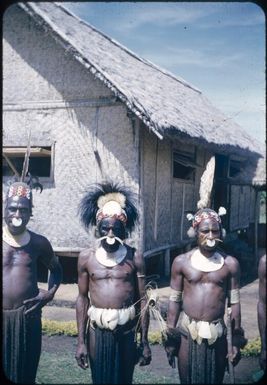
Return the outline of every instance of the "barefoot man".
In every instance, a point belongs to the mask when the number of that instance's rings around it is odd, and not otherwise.
[[[4,213],[5,225],[3,229],[3,296],[3,366],[6,377],[13,383],[34,384],[41,351],[41,308],[53,299],[55,293],[61,283],[61,268],[49,242],[46,238],[27,229],[27,225],[32,214],[32,191],[28,184],[18,182],[11,185],[7,194]],[[48,286],[48,290],[38,289],[37,274],[37,261],[43,263],[50,272]]]
[[[238,261],[233,257],[225,254],[217,249],[218,245],[222,238],[222,229],[220,216],[214,211],[210,209],[202,209],[189,219],[193,219],[193,227],[191,228],[197,237],[198,247],[175,258],[172,265],[170,285],[172,289],[169,301],[167,320],[168,330],[168,337],[165,348],[170,365],[173,365],[175,355],[178,355],[178,368],[181,383],[215,384],[222,383],[227,362],[227,350],[226,329],[224,321],[225,306],[228,297],[228,304],[231,308],[232,332],[232,347],[229,353],[231,362],[236,365],[240,358],[240,348],[245,345],[244,333],[241,327],[241,322],[239,292],[239,277],[240,273]]]
[[[77,363],[83,369],[87,368],[90,360],[93,384],[131,384],[135,364],[139,361],[139,365],[148,365],[151,360],[151,353],[148,343],[147,337],[149,322],[149,313],[146,307],[145,288],[145,273],[143,257],[133,248],[124,243],[126,236],[126,231],[132,231],[137,217],[137,211],[132,200],[132,194],[128,190],[109,183],[93,185],[85,195],[81,202],[80,211],[82,222],[87,229],[90,225],[96,225],[99,236],[98,245],[85,250],[80,253],[78,261],[78,285],[79,291],[76,308],[78,332],[78,342],[76,354]],[[136,348],[135,333],[137,325],[140,325],[141,343],[139,357]]]

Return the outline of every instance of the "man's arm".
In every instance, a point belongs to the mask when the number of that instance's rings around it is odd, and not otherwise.
[[[142,254],[136,253],[134,257],[137,275],[137,293],[136,297],[140,297],[140,302],[141,314],[140,318],[141,334],[141,345],[143,349],[142,356],[139,361],[140,366],[149,365],[151,361],[151,352],[148,341],[148,335],[149,323],[150,319],[149,308],[147,305],[147,301],[145,289],[145,265],[144,260]]]
[[[171,270],[171,282],[170,280],[171,293],[168,304],[167,321],[167,325],[169,329],[175,328],[180,314],[182,301],[183,285],[183,276],[182,272],[183,258],[183,254],[174,259]]]
[[[259,285],[259,297],[257,306],[258,324],[261,342],[260,367],[264,370],[266,370],[266,254],[260,258],[258,269]]]
[[[232,333],[233,337],[232,338],[233,350],[231,360],[235,366],[238,363],[241,357],[240,352],[240,348],[242,348],[246,345],[247,341],[244,337],[244,332],[241,326],[241,315],[240,296],[239,292],[240,288],[240,269],[239,262],[235,258],[227,256],[227,262],[230,272],[230,284],[228,296],[229,300],[228,306],[232,307],[231,308],[231,317]]]
[[[174,356],[177,355],[177,351],[180,339],[179,335],[175,329],[181,310],[182,304],[183,282],[183,275],[182,271],[183,261],[183,254],[174,259],[171,270],[171,279],[170,284],[171,290],[171,294],[169,298],[167,316],[167,339],[165,342],[165,348],[167,356],[169,363],[173,368],[175,364]]]
[[[89,288],[89,275],[86,266],[86,262],[88,259],[88,254],[81,252],[78,259],[78,295],[76,303],[76,317],[78,333],[78,341],[76,353],[75,357],[79,366],[85,370],[88,366],[88,352],[87,347],[85,342],[86,338],[86,328],[88,320],[88,311],[90,303],[88,294]]]
[[[40,289],[37,296],[24,301],[24,304],[27,305],[27,311],[24,313],[26,314],[36,309],[44,306],[53,299],[56,292],[59,287],[62,280],[62,269],[57,257],[54,252],[50,243],[46,238],[42,236],[38,236],[36,241],[37,243],[36,247],[38,247],[40,254],[39,258],[41,262],[46,266],[49,271],[48,290]]]

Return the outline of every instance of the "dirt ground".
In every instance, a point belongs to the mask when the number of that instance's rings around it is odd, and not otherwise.
[[[160,345],[151,345],[152,355],[152,361],[150,365],[145,367],[139,367],[144,373],[153,374],[160,376],[165,376],[173,379],[173,383],[180,383],[177,369],[172,369],[168,364],[164,348]],[[42,352],[52,353],[71,352],[73,353],[73,364],[76,365],[74,356],[77,342],[75,337],[71,337],[62,335],[58,336],[51,336],[43,335],[42,346]],[[247,384],[256,382],[254,377],[259,370],[258,357],[243,357],[235,369],[235,384]],[[224,379],[225,384],[229,383],[229,377],[227,372]]]

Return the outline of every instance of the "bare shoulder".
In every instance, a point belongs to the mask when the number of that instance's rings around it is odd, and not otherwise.
[[[258,272],[259,278],[266,277],[266,253],[265,255],[261,256],[260,261],[259,259]]]
[[[235,272],[239,270],[240,266],[238,261],[237,258],[234,257],[226,254],[222,254],[224,255],[225,264],[229,269],[231,272]]]
[[[48,250],[52,249],[52,246],[50,242],[46,237],[42,235],[29,230],[28,230],[30,234],[31,238],[31,243],[32,245],[37,247],[42,250],[47,249],[45,250],[49,249]]]
[[[185,253],[181,254],[180,254],[174,258],[173,263],[173,267],[181,269],[182,268],[186,266],[187,266],[190,261],[191,256],[196,249],[193,249]]]
[[[265,254],[262,256],[261,257],[259,261],[259,265],[263,267],[266,267],[266,254]]]
[[[139,266],[143,264],[144,262],[144,258],[142,253],[137,249],[128,245],[124,245],[127,247],[127,255],[128,255],[130,259],[131,257],[133,261],[136,266]]]
[[[92,257],[94,254],[95,256],[95,250],[92,248],[88,248],[83,250],[79,253],[78,258],[78,262],[81,264],[87,263]]]

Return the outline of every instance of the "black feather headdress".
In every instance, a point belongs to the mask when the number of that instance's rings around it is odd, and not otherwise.
[[[96,183],[89,186],[79,205],[78,210],[79,216],[83,226],[87,229],[91,226],[97,225],[99,218],[102,218],[101,213],[102,209],[107,202],[112,200],[118,202],[122,208],[124,219],[125,225],[128,231],[131,232],[135,225],[138,218],[138,212],[135,205],[136,201],[136,195],[128,188],[118,183],[108,182]]]

